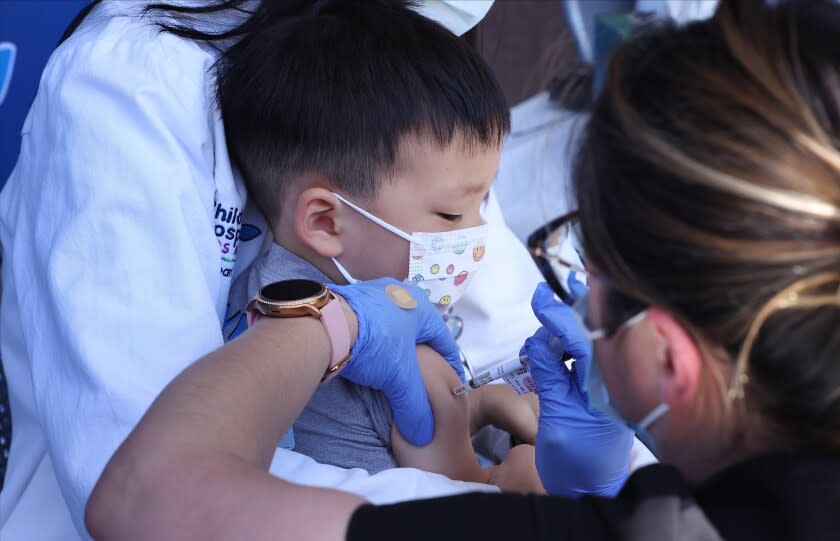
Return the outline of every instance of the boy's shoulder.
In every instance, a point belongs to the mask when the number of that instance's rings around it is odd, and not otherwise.
[[[276,281],[295,279],[306,279],[318,281],[324,283],[332,283],[332,281],[313,264],[276,243],[272,243],[268,251],[257,258],[248,272],[249,282],[255,283],[257,289]]]
[[[245,307],[261,287],[273,282],[292,279],[307,279],[314,280],[324,283],[331,283],[330,279],[308,261],[300,257],[276,243],[272,243],[269,249],[254,260],[249,268],[240,273],[231,286],[228,301],[228,312],[225,318],[225,322],[239,316],[243,317]],[[228,337],[230,333],[226,332],[224,336]],[[231,335],[228,339],[235,337]]]

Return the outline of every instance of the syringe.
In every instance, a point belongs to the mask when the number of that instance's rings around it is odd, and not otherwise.
[[[523,369],[528,371],[528,359],[527,355],[522,355],[517,358],[502,362],[470,379],[464,384],[457,387],[452,391],[455,396],[459,396],[497,380],[503,378]]]
[[[523,394],[536,391],[536,386],[530,372],[529,359],[527,355],[521,355],[516,358],[502,362],[470,379],[465,383],[455,388],[452,392],[455,396],[459,396],[497,380],[502,379],[518,394]],[[562,342],[556,337],[552,337],[549,342],[550,348],[568,368],[572,357],[563,351]]]

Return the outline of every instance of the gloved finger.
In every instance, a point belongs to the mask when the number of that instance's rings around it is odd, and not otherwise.
[[[571,378],[573,383],[584,400],[587,405],[589,404],[589,397],[586,391],[586,383],[589,372],[589,362],[595,362],[588,359],[582,359],[582,362],[575,361],[572,365],[571,370]]]
[[[520,353],[528,356],[530,370],[538,393],[541,397],[548,392],[565,394],[571,384],[569,371],[562,361],[562,355],[558,355],[552,348],[550,344],[553,337],[545,327],[541,327],[535,334],[526,341]]]
[[[455,340],[439,313],[423,290],[411,284],[405,284],[408,291],[417,301],[417,309],[422,316],[418,319],[418,324],[416,344],[425,343],[431,347],[446,360],[463,382],[465,375],[461,361],[460,352]]]
[[[531,337],[527,338],[519,352],[520,356],[527,355],[530,350],[534,348],[543,341],[550,342],[552,338],[551,334],[544,327],[540,326]]]
[[[584,296],[588,291],[587,285],[582,282],[577,278],[577,274],[575,271],[571,271],[567,280],[567,284],[572,301],[576,301]]]
[[[425,343],[439,353],[453,369],[459,377],[462,383],[465,381],[465,374],[458,346],[448,329],[444,324],[443,333],[436,332],[435,334],[429,337],[425,341],[417,343]]]
[[[572,379],[573,383],[583,400],[587,410],[592,417],[606,419],[611,417],[608,414],[591,406],[592,397],[587,390],[586,382],[588,377],[592,376],[592,371],[597,370],[596,361],[592,359],[588,359],[584,362],[575,362],[572,368]],[[597,394],[600,402],[607,402],[608,398],[604,395],[605,389],[601,387],[594,387],[593,392]]]
[[[411,443],[418,446],[424,446],[431,442],[434,434],[434,419],[429,400],[416,358],[416,353],[412,352],[409,358],[410,362],[405,367],[404,377],[394,384],[383,390],[391,406],[395,425],[402,436]]]
[[[559,339],[567,353],[576,359],[589,356],[589,346],[584,336],[584,332],[577,317],[568,305],[557,299],[552,289],[545,283],[541,283],[536,289],[532,299],[532,308],[537,318],[551,333]]]
[[[549,342],[549,346],[550,350],[560,358],[564,355],[565,349],[562,342],[559,338],[555,336],[551,336]]]
[[[379,316],[372,308],[376,305],[371,302],[371,296],[376,295],[384,295],[384,285],[382,291],[372,290],[362,285],[354,285],[331,285],[330,289],[337,294],[341,296],[354,312],[357,322],[358,335],[351,347],[351,355],[355,358],[359,357],[361,353],[366,347],[370,338],[370,334],[371,318]]]
[[[547,342],[549,351],[555,355],[560,361],[565,352],[562,341],[555,336],[551,335],[549,331],[544,327],[540,327],[531,338],[527,339],[520,351],[519,355],[526,355],[526,345],[534,341]]]

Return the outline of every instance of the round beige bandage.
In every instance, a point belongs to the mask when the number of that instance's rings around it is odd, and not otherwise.
[[[391,284],[386,286],[385,291],[394,303],[401,308],[406,309],[413,309],[417,307],[417,300],[405,289],[397,285]]]

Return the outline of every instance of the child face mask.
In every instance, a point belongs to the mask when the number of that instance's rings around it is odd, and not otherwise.
[[[469,282],[480,267],[484,257],[488,231],[488,224],[469,228],[437,233],[425,232],[407,233],[370,213],[338,194],[333,193],[338,199],[371,221],[402,238],[410,243],[407,277],[405,281],[424,289],[433,303],[443,307],[457,302],[463,295]],[[335,258],[331,258],[338,270],[349,283],[358,282]]]

